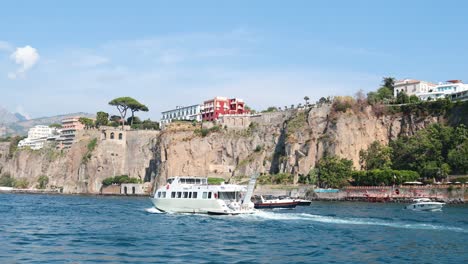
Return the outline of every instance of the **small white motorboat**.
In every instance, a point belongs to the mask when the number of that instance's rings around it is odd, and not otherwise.
[[[445,203],[441,202],[435,202],[428,198],[420,198],[412,200],[414,203],[405,207],[405,209],[407,209],[419,211],[437,211],[441,210]]]

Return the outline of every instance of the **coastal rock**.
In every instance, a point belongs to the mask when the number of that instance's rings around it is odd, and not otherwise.
[[[410,135],[434,122],[444,122],[444,118],[437,116],[414,116],[410,114],[379,114],[370,106],[359,109],[349,109],[345,112],[336,112],[329,103],[319,107],[264,113],[250,118],[250,125],[244,129],[220,127],[216,130],[212,129],[204,136],[200,133],[200,127],[187,122],[175,123],[162,132],[154,131],[122,131],[115,129],[115,139],[110,139],[108,135],[98,130],[86,130],[78,132],[75,144],[68,150],[61,152],[49,147],[39,151],[25,150],[18,150],[10,158],[8,143],[0,143],[0,173],[10,173],[13,177],[27,179],[31,187],[35,186],[39,177],[43,175],[49,176],[49,186],[61,187],[65,193],[100,193],[102,180],[110,176],[125,174],[157,185],[165,182],[168,177],[180,175],[219,177],[232,181],[244,181],[253,173],[271,174],[284,173],[294,174],[296,181],[299,175],[306,175],[325,154],[335,155],[352,160],[355,168],[359,170],[359,151],[368,147],[375,140],[387,144],[391,140],[403,135]],[[96,138],[96,147],[90,151],[87,145]],[[117,137],[122,132],[122,138]]]

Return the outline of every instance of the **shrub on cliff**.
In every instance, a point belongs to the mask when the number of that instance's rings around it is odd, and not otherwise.
[[[92,152],[93,152],[97,144],[97,138],[93,138],[87,145],[87,152],[83,155],[82,159],[82,163],[85,164],[90,160],[92,156]]]
[[[15,181],[14,187],[20,189],[24,189],[28,188],[29,184],[29,182],[25,179],[19,179]]]
[[[4,173],[0,178],[0,186],[9,187],[14,187],[15,183],[15,179],[11,177],[12,176],[8,173]]]
[[[131,177],[130,177],[127,175],[119,175],[121,176],[109,177],[107,178],[102,181],[102,183],[104,186],[108,186],[114,184],[133,183],[141,183],[141,180],[137,178]]]
[[[47,176],[43,175],[39,177],[38,182],[38,187],[36,188],[40,189],[44,189],[46,188],[48,183],[49,183],[49,178]]]
[[[335,112],[345,112],[349,109],[353,107],[356,103],[355,99],[349,96],[338,96],[334,98],[332,106],[332,110]]]

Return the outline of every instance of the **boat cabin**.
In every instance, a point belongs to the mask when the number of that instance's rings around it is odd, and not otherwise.
[[[221,185],[208,185],[208,179],[200,177],[172,177],[167,180],[167,184],[164,186],[159,188],[155,194],[155,198],[168,199],[211,199],[232,200],[237,201],[241,200],[243,195],[242,193],[246,191],[244,186],[231,185],[222,183]]]
[[[185,184],[200,185],[204,185],[208,184],[207,178],[195,177],[172,177],[167,180],[167,184]]]

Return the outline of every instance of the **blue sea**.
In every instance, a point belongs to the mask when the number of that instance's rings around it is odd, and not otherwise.
[[[301,207],[291,210],[270,210],[244,216],[215,216],[166,214],[156,213],[148,198],[42,195],[0,194],[0,263],[468,263],[468,205],[447,205],[441,212],[418,212],[403,210],[404,204],[386,204],[331,202],[314,202],[310,207]]]

